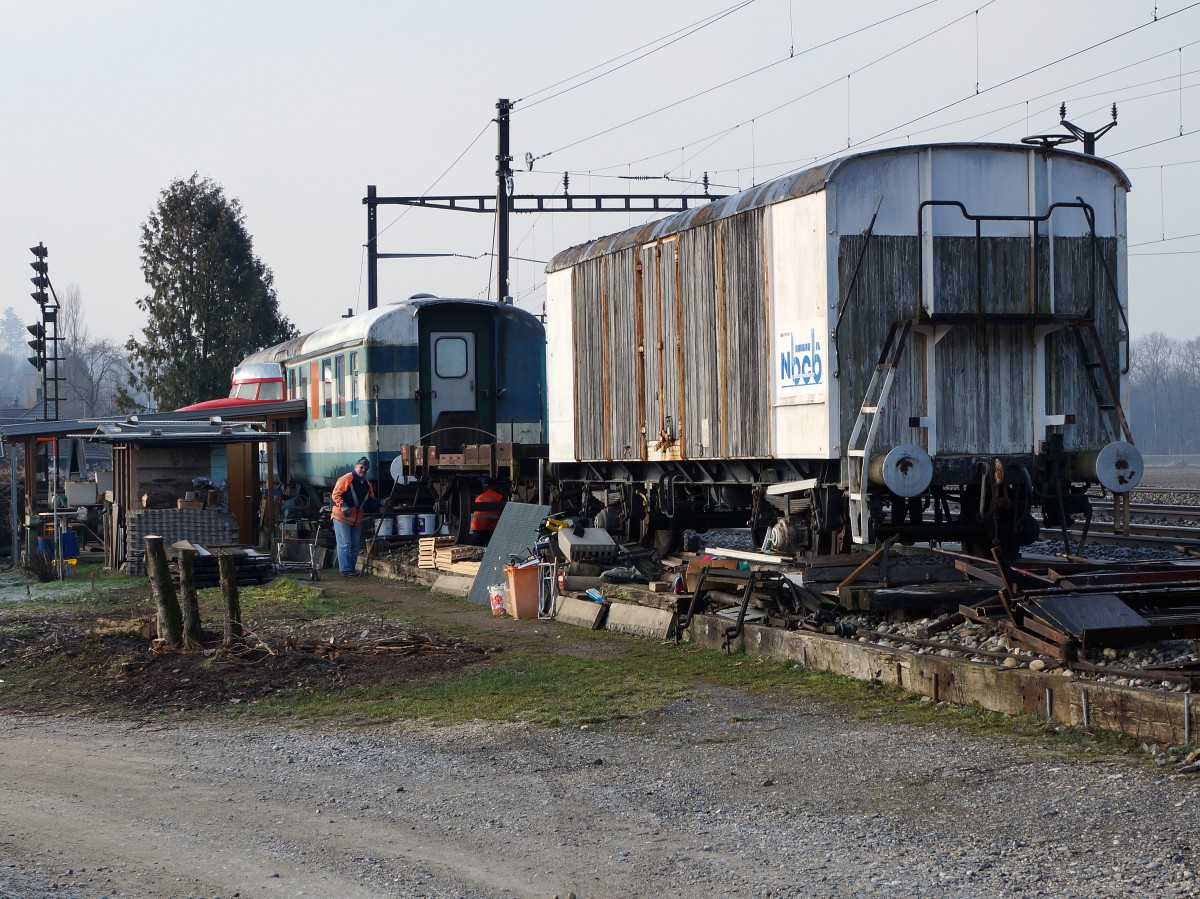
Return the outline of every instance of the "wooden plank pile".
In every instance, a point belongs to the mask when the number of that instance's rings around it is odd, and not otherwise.
[[[449,573],[473,577],[478,573],[483,549],[478,547],[457,545],[452,537],[428,537],[419,539],[418,550],[418,568],[443,571]]]
[[[418,568],[430,570],[438,569],[437,560],[437,549],[441,547],[452,546],[455,542],[453,537],[421,537],[418,542]]]

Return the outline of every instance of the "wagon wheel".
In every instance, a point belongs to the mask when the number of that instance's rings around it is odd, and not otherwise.
[[[467,481],[456,480],[451,487],[450,494],[447,500],[447,524],[449,535],[453,537],[456,543],[465,543],[470,542],[470,521],[472,513],[473,498],[471,494],[471,486]]]

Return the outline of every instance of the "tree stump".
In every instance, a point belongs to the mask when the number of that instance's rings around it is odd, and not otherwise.
[[[146,565],[157,607],[157,626],[158,636],[169,647],[178,648],[182,642],[182,611],[173,585],[163,544],[163,536],[147,535],[145,539],[146,555]]]
[[[202,633],[194,571],[194,561],[198,554],[195,549],[180,549],[179,574],[183,619],[183,634],[186,642],[198,645],[202,642]]]
[[[239,593],[237,579],[236,562],[233,555],[223,553],[218,555],[219,574],[224,606],[224,631],[223,642],[226,647],[243,637],[242,627]]]

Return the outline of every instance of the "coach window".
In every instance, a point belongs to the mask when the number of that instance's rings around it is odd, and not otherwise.
[[[300,371],[299,376],[299,384],[297,396],[295,398],[305,400],[307,407],[308,401],[308,384],[309,386],[307,363]]]
[[[435,349],[435,374],[440,378],[461,378],[467,374],[467,343],[462,337],[446,337],[437,339]]]
[[[337,394],[336,409],[336,415],[340,417],[346,415],[346,359],[344,355],[337,355],[334,360],[334,386]]]
[[[350,354],[350,391],[351,403],[350,414],[356,417],[359,413],[359,399],[360,389],[359,378],[358,353],[354,352]]]
[[[320,386],[323,417],[327,418],[332,417],[333,411],[333,402],[332,398],[333,386],[332,363],[330,359],[326,359],[321,361],[322,382]]]

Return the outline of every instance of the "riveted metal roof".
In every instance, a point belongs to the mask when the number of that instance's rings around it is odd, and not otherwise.
[[[583,261],[616,251],[642,245],[750,210],[819,192],[836,179],[838,171],[851,162],[868,158],[916,154],[930,150],[990,150],[1024,154],[1051,154],[1056,157],[1100,166],[1116,173],[1127,190],[1131,184],[1119,167],[1105,159],[1073,152],[1014,144],[970,143],[946,143],[903,146],[849,155],[769,181],[720,200],[569,248],[555,255],[546,268],[547,274],[569,268]]]

